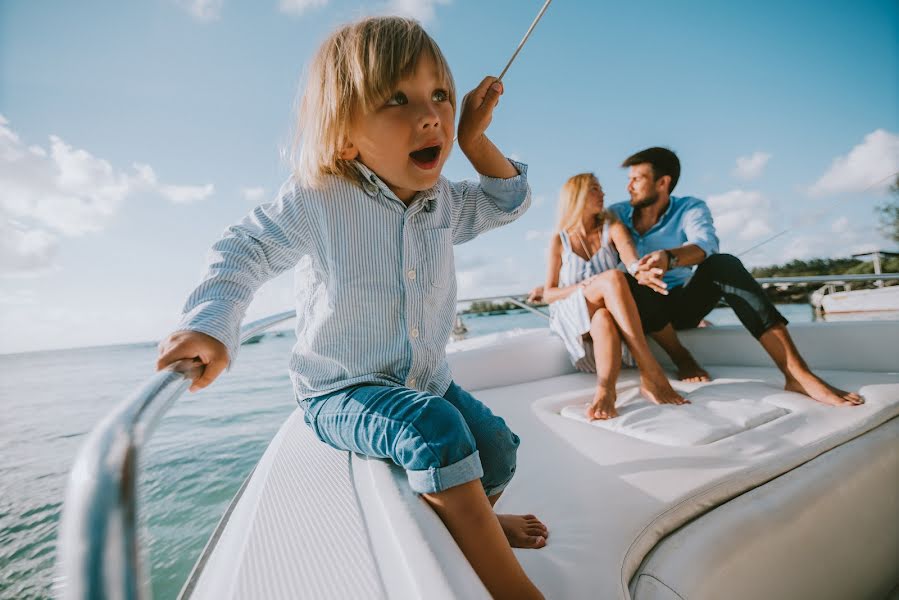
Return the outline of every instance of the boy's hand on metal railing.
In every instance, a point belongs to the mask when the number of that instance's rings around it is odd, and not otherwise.
[[[202,364],[203,368],[194,378],[189,390],[193,392],[205,388],[214,381],[221,372],[227,367],[229,360],[227,348],[222,342],[204,333],[193,331],[177,331],[169,336],[159,344],[159,356],[156,366],[157,370],[161,370],[181,360],[191,359]]]

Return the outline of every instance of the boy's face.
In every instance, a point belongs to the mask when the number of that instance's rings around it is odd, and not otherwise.
[[[349,160],[358,159],[381,178],[400,200],[408,203],[417,192],[427,189],[436,184],[451,148],[454,136],[454,109],[449,100],[446,82],[441,79],[433,59],[426,55],[419,59],[414,72],[410,77],[399,82],[395,91],[383,106],[357,116],[351,126],[348,144],[341,152],[341,158]]]

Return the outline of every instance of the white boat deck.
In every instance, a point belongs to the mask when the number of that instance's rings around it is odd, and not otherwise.
[[[730,328],[688,333],[685,340],[716,379],[708,384],[674,384],[691,398],[696,416],[714,412],[714,417],[683,420],[685,407],[653,407],[636,395],[637,372],[625,371],[619,384],[621,419],[598,426],[563,417],[563,409],[592,397],[594,378],[571,370],[560,344],[543,331],[458,343],[450,359],[457,381],[502,416],[522,438],[517,475],[497,506],[504,512],[534,512],[551,528],[548,546],[539,550],[515,550],[520,562],[547,598],[711,599],[716,598],[883,598],[899,580],[899,443],[899,323],[866,325],[839,324],[794,330],[816,369],[835,385],[862,391],[868,401],[861,407],[831,408],[782,390],[780,373],[764,364],[746,333]],[[394,465],[333,450],[315,440],[297,411],[280,431],[243,494],[192,589],[195,598],[486,598],[486,592],[436,516],[407,486],[402,471]],[[841,344],[843,328],[866,342],[850,352]],[[727,408],[754,405],[750,415]],[[720,366],[723,360],[744,366]]]

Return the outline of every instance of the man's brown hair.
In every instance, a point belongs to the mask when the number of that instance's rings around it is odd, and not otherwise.
[[[672,193],[679,179],[680,173],[680,162],[676,154],[668,148],[660,147],[652,147],[636,153],[624,160],[621,167],[629,167],[641,164],[650,164],[652,168],[655,182],[663,176],[669,176],[671,180],[668,193]]]

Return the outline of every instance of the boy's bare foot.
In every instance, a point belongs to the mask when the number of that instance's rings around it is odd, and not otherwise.
[[[673,404],[680,405],[690,403],[690,401],[684,398],[672,388],[667,379],[656,384],[641,376],[641,394],[646,397],[655,404]]]
[[[673,362],[674,362],[678,372],[678,378],[682,381],[693,383],[705,382],[712,381],[709,373],[702,368],[696,361],[689,351],[684,348],[683,352],[671,356]]]
[[[520,515],[497,514],[497,517],[510,545],[515,548],[541,548],[545,546],[548,535],[548,530],[544,524],[532,514]]]
[[[864,404],[864,400],[858,393],[849,392],[836,388],[825,382],[810,372],[797,378],[788,376],[784,388],[785,390],[800,393],[824,404],[835,406],[852,406]]]
[[[586,411],[586,415],[589,421],[598,420],[604,420],[617,417],[618,413],[615,407],[617,396],[616,391],[613,386],[606,388],[601,385],[597,387],[597,391],[591,404]]]

